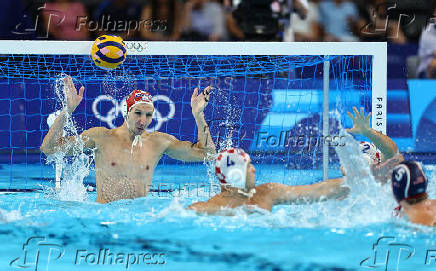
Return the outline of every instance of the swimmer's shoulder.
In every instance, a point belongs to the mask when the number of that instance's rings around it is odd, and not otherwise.
[[[430,204],[420,205],[413,208],[412,208],[407,209],[409,210],[404,212],[406,216],[410,222],[424,225],[429,226],[436,226],[436,208],[434,199],[429,201]]]
[[[150,132],[150,136],[160,138],[167,138],[171,136],[171,135],[168,134],[163,132],[155,131],[151,133]]]
[[[168,145],[172,143],[173,142],[177,141],[177,138],[174,136],[166,133],[155,131],[150,134],[150,138],[155,140],[161,144]]]
[[[86,130],[82,132],[81,137],[85,144],[85,148],[90,148],[99,147],[101,144],[103,139],[107,139],[107,137],[111,131],[111,130],[108,129],[104,127],[93,127],[91,128]]]
[[[423,225],[430,226],[436,226],[436,218],[434,213],[426,211],[422,211],[420,212],[415,212],[407,214],[408,217],[410,222]]]
[[[113,132],[113,130],[108,129],[105,127],[93,127],[86,130],[82,133],[82,136],[87,136],[91,138],[92,139],[96,139],[100,137],[108,136],[109,134]]]
[[[265,183],[260,185],[256,186],[256,192],[251,200],[254,205],[256,205],[261,208],[271,211],[272,205],[275,205],[274,204],[276,197],[276,183]]]
[[[270,182],[272,183],[266,183],[256,186],[256,195],[259,196],[271,196],[274,192],[281,188],[280,186],[283,184],[275,183]]]

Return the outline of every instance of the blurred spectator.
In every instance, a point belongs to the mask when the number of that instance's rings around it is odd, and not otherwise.
[[[93,15],[93,26],[99,26],[97,27],[89,27],[90,31],[95,31],[95,36],[99,36],[105,34],[111,34],[120,36],[124,39],[133,39],[138,38],[139,29],[145,27],[140,21],[141,15],[141,6],[128,0],[104,0],[96,9]]]
[[[324,33],[324,41],[356,41],[357,39],[352,32],[352,25],[357,21],[358,13],[355,4],[349,1],[343,0],[326,0],[319,3],[320,21],[321,27]]]
[[[318,5],[320,0],[312,0],[308,2],[306,17],[307,18],[303,19],[297,14],[291,14],[291,20],[290,24],[292,28],[294,35],[294,41],[301,42],[312,42],[321,41],[321,38],[319,22],[319,9]]]
[[[2,7],[0,10],[0,39],[30,39],[35,37],[35,31],[28,31],[33,28],[32,20],[31,15],[24,12],[24,9],[20,1],[14,0],[2,0]]]
[[[228,40],[228,34],[226,28],[225,15],[223,6],[218,3],[211,0],[188,0],[185,5],[185,14],[184,23],[183,40],[202,41],[213,41]]]
[[[240,41],[244,39],[244,34],[242,30],[238,25],[237,22],[234,17],[233,14],[234,9],[232,0],[223,0],[223,6],[225,11],[225,15],[226,27],[229,34],[229,39],[234,40]]]
[[[436,24],[432,23],[422,32],[419,44],[419,48],[418,53],[420,62],[419,64],[417,73],[419,78],[432,78],[432,79],[436,78]]]
[[[284,26],[283,41],[288,42],[295,41],[293,26],[292,21],[292,17],[295,17],[296,14],[300,20],[306,20],[308,11],[308,0],[274,0],[272,4],[272,8],[274,13],[280,14],[280,20]],[[279,4],[281,4],[279,9],[278,10]]]
[[[393,15],[388,15],[388,5],[387,0],[372,0],[368,1],[361,1],[358,3],[360,18],[356,25],[355,32],[361,41],[390,41],[394,43],[403,44],[407,41],[398,21]]]
[[[235,5],[235,9],[233,12],[233,16],[238,27],[243,32],[244,40],[251,41],[279,41],[279,32],[280,34],[279,21],[280,15],[273,11],[273,9],[280,11],[281,5],[277,5],[276,0],[239,0]]]
[[[86,27],[77,28],[76,25],[78,17],[87,17],[87,12],[84,6],[81,2],[69,0],[54,0],[54,1],[45,5],[40,11],[42,17],[44,22],[43,26],[50,37],[59,40],[87,40],[89,37],[89,33]]]
[[[181,11],[184,5],[178,0],[152,0],[147,4],[146,4],[142,11],[141,21],[146,21],[147,27],[141,27],[141,37],[146,40],[165,41],[174,41],[180,38],[182,18]]]

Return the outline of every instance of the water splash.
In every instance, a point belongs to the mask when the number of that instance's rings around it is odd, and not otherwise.
[[[57,199],[65,201],[88,201],[88,197],[87,190],[83,184],[84,178],[89,175],[90,170],[89,170],[92,159],[84,153],[80,153],[78,157],[74,157],[73,160],[70,164],[64,166],[64,170],[63,179],[59,190],[57,190]]]
[[[118,99],[123,99],[126,93],[130,93],[130,91],[137,88],[137,79],[135,75],[131,72],[125,66],[121,66],[121,75],[118,73],[120,70],[116,71],[107,71],[102,81],[102,90],[106,93],[110,94],[114,97]]]
[[[232,139],[235,131],[240,130],[241,127],[238,127],[238,123],[237,119],[241,117],[241,108],[232,105],[236,104],[236,97],[230,95],[223,89],[218,86],[218,84],[211,84],[213,87],[213,92],[212,96],[211,96],[215,103],[220,104],[227,104],[228,106],[224,107],[224,113],[225,119],[221,121],[218,125],[221,129],[218,133],[218,138],[216,143],[217,152],[230,148],[234,146]],[[216,184],[215,171],[214,163],[215,155],[212,157],[208,157],[204,162],[207,169],[207,174],[210,187]],[[223,138],[220,132],[223,127],[224,129],[224,136]],[[201,89],[200,85],[198,89]]]
[[[209,217],[199,216],[196,223],[203,224],[207,226],[231,228],[236,228],[248,226],[252,227],[285,228],[293,227],[302,228],[313,228],[317,227],[336,228],[352,228],[375,223],[392,222],[392,211],[396,204],[391,194],[389,185],[381,185],[375,181],[371,174],[369,166],[360,153],[357,141],[350,135],[342,131],[345,141],[345,146],[336,149],[342,164],[345,168],[347,175],[344,181],[346,185],[350,187],[351,192],[344,200],[331,200],[307,205],[275,206],[272,212],[261,210],[258,212],[248,212],[243,208],[231,210],[233,217]],[[193,199],[193,202],[200,200],[207,200],[200,197]]]
[[[7,222],[12,222],[20,220],[23,218],[21,214],[20,210],[16,210],[8,211],[0,209],[0,222],[5,223],[3,222],[9,223]]]
[[[56,168],[57,179],[60,179],[60,174],[64,175],[59,188],[43,187],[43,189],[45,196],[63,201],[87,201],[88,199],[87,191],[83,183],[84,178],[89,174],[89,169],[92,163],[92,156],[86,155],[83,151],[84,147],[84,143],[78,132],[71,116],[64,114],[62,115],[66,118],[63,130],[63,136],[71,136],[75,138],[74,142],[67,143],[67,145],[64,152],[59,152],[47,156],[47,163],[55,164]],[[65,89],[63,78],[67,75],[61,75],[55,82],[55,92],[57,99],[58,107],[66,108],[67,104],[65,93]],[[71,154],[71,157],[67,157],[67,153]]]
[[[173,198],[173,199],[168,207],[164,208],[158,213],[157,217],[161,218],[165,218],[166,221],[176,221],[177,223],[177,217],[185,217],[194,216],[194,213],[186,209],[184,205],[184,201],[177,197]]]
[[[335,148],[337,154],[340,160],[340,164],[344,167],[346,174],[345,182],[351,189],[353,193],[359,192],[360,193],[370,192],[366,190],[375,187],[371,184],[375,183],[374,178],[371,174],[370,171],[369,165],[361,154],[359,148],[359,143],[349,134],[342,130],[340,136],[344,139],[343,144],[345,146],[339,146]]]
[[[323,226],[350,227],[365,225],[369,223],[374,223],[390,221],[393,208],[395,207],[395,202],[392,196],[389,185],[382,185],[375,181],[372,175],[368,164],[360,153],[358,143],[353,137],[342,130],[341,134],[344,138],[345,147],[336,147],[336,152],[346,172],[344,179],[344,184],[350,188],[350,193],[343,201],[334,200],[330,200],[324,203],[317,203],[310,208],[309,215],[303,215],[299,218],[310,224],[310,221],[318,223]],[[316,218],[316,214],[320,215]],[[307,214],[307,211],[303,213]]]
[[[232,138],[235,131],[240,131],[242,127],[239,126],[241,115],[241,108],[235,105],[241,104],[237,100],[235,96],[230,95],[230,92],[216,86],[213,91],[216,93],[213,93],[214,102],[218,104],[224,104],[228,106],[223,107],[225,119],[219,123],[219,126],[224,128],[224,136],[223,138],[219,132],[218,137],[217,147],[221,150],[232,147],[233,145]]]
[[[436,165],[426,165],[424,166],[423,166],[425,171],[426,171],[428,179],[428,187],[427,192],[430,198],[435,198],[436,196]]]

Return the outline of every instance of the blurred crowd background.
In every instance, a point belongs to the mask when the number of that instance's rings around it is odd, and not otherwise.
[[[336,41],[386,41],[392,44],[389,54],[395,56],[397,52],[406,57],[409,77],[436,78],[436,11],[436,0],[264,0],[50,0],[2,0],[0,12],[0,39],[92,40],[103,34],[112,34],[121,36],[127,40],[170,41],[270,41],[323,42]]]

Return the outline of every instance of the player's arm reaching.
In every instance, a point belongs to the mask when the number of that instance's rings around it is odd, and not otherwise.
[[[200,214],[215,215],[219,214],[223,215],[228,214],[228,210],[224,211],[223,208],[224,206],[215,202],[214,201],[214,197],[204,202],[198,202],[194,203],[187,207],[187,209],[193,210]]]
[[[191,97],[191,103],[192,113],[195,119],[197,126],[198,135],[196,144],[188,141],[179,141],[173,136],[169,136],[170,143],[165,153],[171,157],[179,160],[188,161],[202,161],[209,154],[216,154],[216,149],[210,133],[209,128],[204,117],[204,109],[207,105],[209,100],[211,90],[211,86],[207,86],[199,96],[198,93],[198,88],[195,89]],[[209,157],[209,159],[213,159],[213,157]]]
[[[375,181],[379,182],[383,184],[387,182],[391,179],[393,168],[397,165],[403,160],[399,155],[395,155],[395,156],[379,164],[371,164],[370,167],[372,174],[374,177]]]
[[[396,156],[397,156],[400,162],[404,160],[403,156],[399,152],[398,148],[394,141],[386,135],[382,134],[382,133],[375,130],[370,127],[370,120],[371,112],[365,118],[363,106],[360,109],[360,114],[355,106],[353,109],[355,116],[351,113],[347,112],[348,116],[352,119],[353,123],[353,127],[350,129],[346,131],[354,134],[359,134],[365,136],[371,140],[377,148],[381,151],[382,155],[382,162],[384,162]]]
[[[67,101],[67,105],[59,116],[55,120],[53,124],[50,128],[46,136],[44,138],[40,150],[47,155],[55,153],[60,151],[69,154],[73,153],[73,147],[76,142],[76,138],[73,136],[64,137],[63,130],[67,117],[72,114],[83,98],[84,86],[81,87],[78,92],[74,85],[71,77],[67,76],[64,80],[65,88],[65,93]],[[95,143],[93,139],[103,128],[99,127],[95,127],[83,132],[81,136],[84,144],[84,148],[91,148],[95,147]]]
[[[343,186],[343,178],[339,178],[335,179],[332,179],[317,183],[309,185],[290,186],[278,183],[268,183],[263,185],[269,186],[271,199],[272,199],[275,205],[286,204],[306,204],[325,200],[330,199],[341,199],[346,197],[350,191],[348,187]]]

